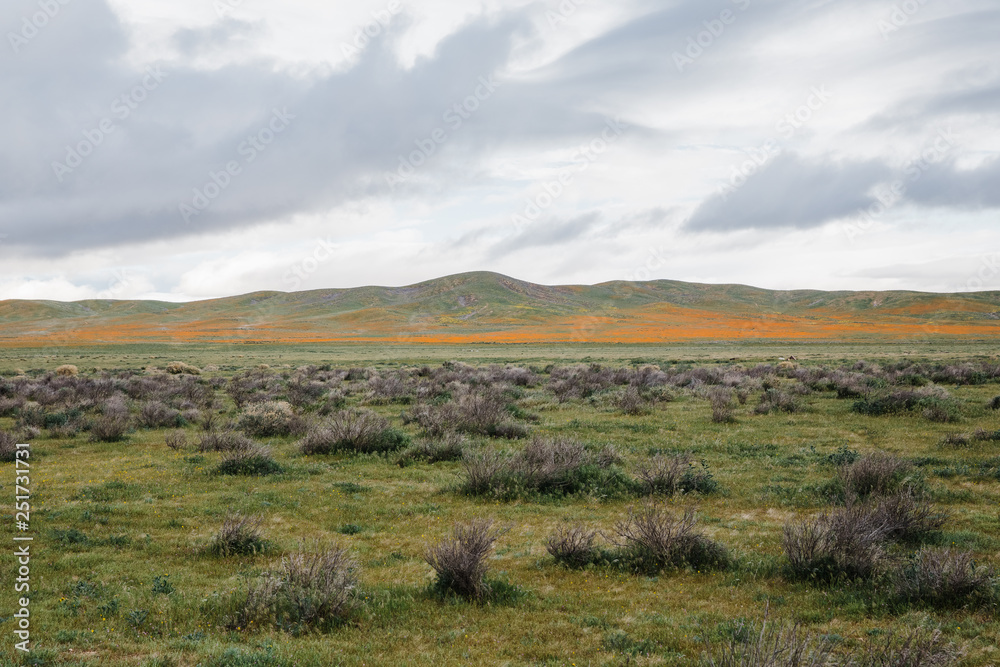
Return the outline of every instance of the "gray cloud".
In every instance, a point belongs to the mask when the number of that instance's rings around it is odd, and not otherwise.
[[[685,224],[688,231],[728,231],[744,229],[791,228],[811,228],[853,213],[874,203],[877,199],[869,193],[873,187],[891,175],[891,169],[878,162],[853,162],[811,161],[792,154],[782,154],[751,175],[742,186],[726,194],[720,193],[703,202]]]

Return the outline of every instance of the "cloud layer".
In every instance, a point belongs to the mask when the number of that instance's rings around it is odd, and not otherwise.
[[[437,0],[361,3],[349,10],[294,0],[280,17],[262,4],[239,3],[219,14],[196,5],[110,4],[104,0],[43,3],[15,0],[0,8],[6,48],[0,66],[0,111],[0,298],[23,296],[60,298],[156,296],[181,299],[246,291],[417,281],[452,271],[493,269],[544,282],[590,282],[627,277],[648,264],[649,248],[676,249],[651,277],[752,283],[777,287],[905,286],[946,290],[963,279],[888,277],[882,268],[943,261],[943,248],[961,258],[992,242],[1000,198],[1000,54],[995,47],[1000,11],[984,0],[921,5],[908,13],[893,3],[754,0],[633,0],[606,8],[575,0],[535,3],[492,1],[460,14]],[[732,262],[727,247],[764,259],[778,237],[794,233],[802,263],[781,275]],[[907,256],[875,253],[872,266],[855,265],[875,243],[907,249]],[[819,276],[809,254],[851,253]],[[318,23],[341,35],[328,43],[316,37]],[[315,258],[320,242],[331,259]]]

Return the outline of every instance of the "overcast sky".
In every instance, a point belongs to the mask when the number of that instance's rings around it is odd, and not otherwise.
[[[407,284],[464,271],[491,270],[547,285],[661,278],[779,288],[963,290],[1000,289],[1000,9],[996,0],[550,0],[360,0],[333,3],[316,0],[4,0],[0,13],[0,276],[0,298],[126,298],[197,299],[258,291]]]

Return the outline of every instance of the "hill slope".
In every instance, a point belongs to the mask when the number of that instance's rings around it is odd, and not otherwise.
[[[590,286],[541,286],[489,272],[460,274],[399,288],[375,287],[321,290],[293,293],[268,292],[183,304],[148,301],[85,301],[70,303],[43,301],[0,301],[0,344],[7,346],[67,345],[150,342],[408,342],[446,343],[611,342],[649,343],[691,340],[774,339],[863,340],[934,337],[992,338],[1000,334],[1000,292],[946,295],[911,292],[861,292],[775,291],[737,285],[705,285],[663,280],[639,283],[613,282]]]

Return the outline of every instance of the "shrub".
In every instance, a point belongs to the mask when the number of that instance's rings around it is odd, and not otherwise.
[[[488,389],[481,392],[467,391],[460,395],[457,400],[436,406],[419,405],[413,412],[410,418],[418,423],[429,436],[440,436],[451,430],[469,434],[511,439],[519,439],[527,436],[528,432],[527,427],[514,421],[503,393],[496,389]]]
[[[187,448],[187,439],[184,431],[179,430],[168,434],[166,437],[165,442],[166,446],[172,450],[177,451],[181,451]]]
[[[885,526],[887,538],[895,541],[916,542],[925,539],[932,533],[941,529],[948,517],[946,513],[936,512],[928,501],[911,490],[901,490],[893,494],[873,501],[870,505],[870,511],[873,515],[874,522]]]
[[[637,476],[647,494],[659,494],[670,496],[680,490],[682,477],[689,468],[691,460],[689,455],[683,454],[670,456],[659,454],[653,457],[650,461],[640,466],[637,471]]]
[[[795,397],[790,395],[775,388],[770,388],[765,390],[761,396],[759,404],[755,409],[756,414],[768,414],[774,411],[780,411],[788,413],[795,413],[801,411],[801,405]]]
[[[614,464],[618,459],[607,450],[591,452],[581,444],[566,440],[549,440],[535,439],[513,457],[493,453],[469,454],[464,458],[466,478],[463,490],[473,495],[490,494],[502,497],[515,497],[523,494],[536,493],[550,495],[563,495],[581,493],[592,493],[604,496],[622,496],[634,492],[634,484]]]
[[[267,550],[269,545],[262,535],[261,528],[262,520],[261,516],[250,516],[232,513],[224,519],[223,525],[214,537],[209,549],[211,553],[221,556],[239,555],[243,556],[263,553]]]
[[[254,441],[240,433],[228,431],[213,431],[205,433],[200,439],[198,447],[199,451],[204,452],[210,451],[225,452],[239,451],[249,449],[255,445]]]
[[[270,449],[255,444],[249,447],[230,451],[215,469],[216,474],[227,475],[252,476],[266,476],[283,472],[282,467],[273,459]]]
[[[55,370],[56,375],[62,377],[74,377],[79,374],[79,370],[77,366],[69,364],[58,366]]]
[[[855,496],[863,498],[873,495],[887,495],[895,491],[900,487],[906,476],[912,469],[911,463],[893,455],[879,452],[875,452],[863,456],[855,462],[841,467],[839,471],[840,480],[848,497]]]
[[[327,629],[345,620],[350,613],[352,593],[356,587],[358,566],[347,550],[331,546],[312,554],[301,550],[284,558],[278,569],[270,571],[228,600],[223,623],[228,629],[247,631],[272,626],[282,630],[298,633],[311,628]]]
[[[831,664],[831,648],[828,641],[803,632],[798,625],[781,627],[769,624],[766,617],[759,630],[755,624],[740,620],[728,632],[728,639],[718,648],[713,647],[711,641],[706,637],[707,664],[713,667],[825,667]]]
[[[853,579],[870,579],[881,571],[887,558],[886,545],[891,529],[883,517],[879,517],[859,503],[847,508],[823,514],[812,520],[786,524],[783,535],[783,546],[789,562],[791,574],[799,578],[829,581],[842,577]]]
[[[92,422],[90,428],[91,440],[95,441],[112,443],[124,440],[130,426],[128,416],[116,413],[103,415]]]
[[[853,666],[860,667],[948,667],[958,664],[961,653],[954,645],[946,644],[939,630],[929,632],[922,630],[915,630],[908,635],[871,638],[866,644],[861,655],[853,661]]]
[[[714,388],[719,391],[714,391],[710,396],[712,411],[712,421],[716,423],[730,423],[735,422],[735,411],[733,405],[733,395],[731,390],[728,389]]]
[[[451,537],[427,549],[424,560],[436,571],[435,589],[442,594],[452,593],[470,600],[484,600],[490,593],[490,587],[486,579],[488,572],[488,559],[503,531],[496,529],[492,520],[484,519],[476,519],[468,523],[455,525]]]
[[[991,410],[1000,410],[1000,396],[995,396],[988,404],[988,408]]]
[[[994,600],[994,574],[991,569],[976,565],[972,552],[947,549],[923,548],[895,575],[894,584],[897,597],[910,602],[922,602],[937,608],[959,607],[972,603],[980,603]]]
[[[635,416],[645,414],[649,411],[647,402],[643,399],[638,390],[635,386],[628,386],[624,392],[616,401],[617,408],[624,414]]]
[[[639,508],[630,508],[627,517],[616,524],[614,530],[622,559],[631,570],[653,574],[669,567],[681,567],[687,565],[700,568],[725,567],[729,562],[728,552],[722,545],[706,537],[696,529],[697,520],[693,511],[688,509],[680,518],[662,506],[652,503],[647,503]]]
[[[462,459],[468,443],[463,435],[448,432],[441,440],[425,440],[406,450],[399,459],[398,463],[402,468],[421,460],[431,464],[444,461],[454,461]]]
[[[341,451],[351,451],[357,453],[382,453],[400,450],[409,444],[409,436],[391,427],[386,419],[369,410],[343,410],[335,413],[320,425],[309,430],[305,438],[298,445],[303,454],[329,454]]]
[[[200,375],[202,370],[183,362],[175,361],[168,364],[165,369],[167,373],[175,375]]]
[[[546,541],[546,549],[558,562],[572,568],[581,568],[595,561],[597,553],[594,543],[597,535],[597,531],[587,529],[580,525],[559,527]]]
[[[9,432],[0,429],[0,462],[12,462],[16,460],[17,444],[17,439]]]
[[[253,403],[246,407],[237,422],[237,427],[248,435],[259,438],[277,436],[286,436],[291,434],[295,417],[290,405],[282,401],[264,401],[266,402]]]
[[[179,411],[170,408],[158,401],[148,401],[142,404],[139,413],[139,421],[142,426],[153,429],[168,427],[178,427],[184,424]]]
[[[339,548],[329,548],[317,553],[307,553],[301,550],[284,558],[276,576],[281,585],[275,610],[278,626],[293,629],[304,627],[327,627],[344,619],[349,611],[351,594],[356,587],[358,566],[347,550]]]

